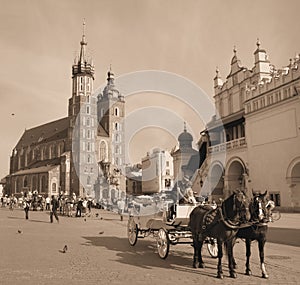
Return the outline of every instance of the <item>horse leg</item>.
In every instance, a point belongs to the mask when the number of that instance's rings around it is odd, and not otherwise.
[[[193,263],[193,267],[196,268],[197,268],[197,262],[199,268],[203,268],[205,267],[202,259],[202,254],[201,254],[203,242],[201,237],[200,234],[197,234],[193,236],[193,244],[194,250]]]
[[[251,241],[250,239],[246,239],[246,269],[245,274],[249,276],[252,274],[250,267],[250,263],[251,249]]]
[[[217,270],[218,270],[217,274],[217,278],[223,279],[224,278],[222,269],[222,265],[223,249],[223,242],[219,239],[217,240],[218,246],[218,265]]]
[[[201,236],[200,236],[198,241],[199,245],[198,256],[198,261],[199,263],[198,267],[201,268],[205,268],[205,265],[202,258],[202,252],[203,240]]]
[[[237,264],[233,255],[232,256],[232,260],[233,268],[236,269],[237,269]],[[236,242],[236,238],[234,238],[232,242],[233,248]]]
[[[198,259],[199,253],[199,246],[198,235],[196,234],[194,235],[193,236],[193,246],[194,250],[193,259],[193,267],[196,268],[197,268]]]
[[[264,260],[264,247],[266,240],[264,239],[260,239],[258,242],[259,251],[260,259],[262,274],[262,278],[266,278],[267,279],[269,277],[266,270]]]
[[[233,253],[233,240],[230,240],[226,242],[227,255],[228,257],[229,269],[230,277],[232,278],[236,278],[237,276],[237,275],[234,269],[234,265],[233,260],[234,262]]]

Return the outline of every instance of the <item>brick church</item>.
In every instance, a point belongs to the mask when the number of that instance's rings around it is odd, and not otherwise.
[[[80,43],[80,53],[75,59],[72,69],[72,95],[68,103],[68,116],[27,130],[23,134],[12,151],[10,162],[10,172],[7,177],[6,193],[20,195],[25,192],[37,191],[40,195],[57,195],[62,192],[68,195],[74,193],[78,196],[91,196],[97,199],[116,199],[124,194],[125,188],[125,179],[122,172],[122,166],[125,161],[124,127],[125,107],[125,100],[116,87],[114,81],[114,74],[110,68],[107,79],[107,83],[103,91],[97,94],[93,93],[94,67],[92,61],[87,58],[86,53],[87,42],[84,31]]]

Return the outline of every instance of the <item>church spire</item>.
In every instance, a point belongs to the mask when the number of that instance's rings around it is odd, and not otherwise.
[[[85,20],[83,20],[82,31],[82,37],[80,43],[80,52],[77,58],[76,56],[72,68],[72,76],[83,75],[87,74],[92,76],[92,79],[94,79],[94,66],[91,59],[87,61],[86,50],[87,42],[85,36]]]
[[[83,21],[83,30],[82,39],[80,43],[81,47],[79,59],[79,62],[82,64],[84,64],[85,61],[86,63],[85,52],[86,54],[85,47],[87,44],[85,37],[85,18]]]

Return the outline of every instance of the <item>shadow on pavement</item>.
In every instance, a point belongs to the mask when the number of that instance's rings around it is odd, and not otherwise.
[[[45,223],[50,223],[50,221],[46,221],[40,220],[30,219],[30,216],[29,219],[26,221],[30,222],[34,222]],[[25,218],[17,217],[12,217],[10,216],[6,218],[11,219],[15,219],[22,220],[26,220]]]
[[[155,243],[145,240],[138,240],[137,244],[134,247],[129,245],[127,238],[122,238],[111,236],[104,236],[100,237],[82,237],[88,241],[82,245],[91,246],[99,246],[111,251],[115,251],[118,258],[117,262],[146,269],[157,268],[166,268],[173,269],[177,271],[189,272],[194,274],[198,274],[211,277],[216,277],[217,269],[217,260],[204,255],[203,256],[206,267],[205,269],[196,269],[192,268],[192,260],[193,256],[192,249],[190,253],[176,250],[169,253],[168,258],[164,260],[159,258],[156,251]],[[224,258],[223,263],[224,270],[227,270],[226,262],[226,258]]]

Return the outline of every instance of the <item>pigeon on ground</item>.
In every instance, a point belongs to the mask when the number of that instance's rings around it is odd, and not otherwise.
[[[64,253],[66,253],[68,249],[67,245],[65,245],[62,251]]]
[[[18,232],[20,235],[22,232],[22,230],[18,229],[17,233]]]
[[[95,216],[98,217],[99,215],[100,214],[96,213]]]
[[[103,234],[104,232],[105,231],[100,231],[99,234]]]

